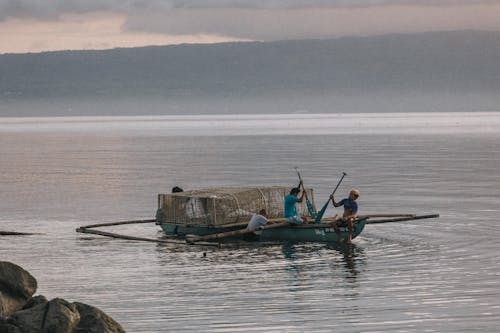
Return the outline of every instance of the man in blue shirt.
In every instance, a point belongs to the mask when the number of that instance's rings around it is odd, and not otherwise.
[[[307,223],[306,219],[301,218],[297,211],[296,204],[302,202],[304,197],[305,192],[303,192],[299,199],[298,195],[300,192],[300,186],[303,184],[300,182],[298,187],[292,188],[289,194],[285,196],[284,201],[284,212],[285,218],[288,223],[295,224],[301,224],[305,222]]]
[[[358,209],[358,205],[356,201],[360,194],[360,191],[356,189],[352,189],[349,194],[349,197],[341,200],[340,202],[336,202],[332,194],[331,198],[332,200],[333,206],[336,207],[344,206],[344,210],[342,218],[337,219],[334,224],[334,229],[338,236],[339,242],[343,242],[344,238],[342,236],[340,232],[339,226],[347,225],[349,232],[348,243],[352,243],[352,239],[353,221],[355,220]]]

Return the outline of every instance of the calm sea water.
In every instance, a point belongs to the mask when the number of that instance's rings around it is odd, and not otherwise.
[[[201,116],[58,118],[0,118],[0,230],[36,232],[42,235],[21,237],[7,236],[0,237],[1,260],[13,261],[31,272],[39,282],[38,294],[94,304],[116,319],[130,332],[497,332],[500,325],[500,113],[412,114]],[[85,224],[154,217],[157,195],[178,184],[185,189],[218,186],[295,185],[297,180],[293,166],[300,166],[306,185],[314,188],[317,203],[321,206],[344,170],[348,174],[338,191],[340,197],[353,187],[361,189],[360,213],[440,213],[440,219],[369,225],[351,247],[314,243],[235,244],[219,248],[165,245],[112,239],[75,233],[75,228]],[[105,230],[150,237],[163,237],[157,225],[142,225],[112,227]]]

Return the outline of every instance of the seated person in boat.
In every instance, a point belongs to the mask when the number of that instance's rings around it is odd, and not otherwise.
[[[336,219],[334,223],[334,229],[338,236],[339,242],[343,242],[344,239],[341,234],[339,227],[343,226],[347,226],[349,232],[348,243],[351,243],[352,241],[353,221],[355,220],[358,209],[358,205],[356,201],[360,194],[360,191],[356,189],[352,189],[349,194],[349,198],[345,198],[338,202],[336,202],[332,194],[330,197],[334,207],[344,206],[344,210],[342,218]]]
[[[306,218],[302,218],[298,213],[297,209],[296,204],[302,202],[304,198],[305,192],[303,191],[299,199],[298,195],[299,195],[300,191],[300,186],[303,184],[301,180],[298,187],[292,188],[289,194],[285,196],[284,201],[284,215],[287,222],[293,224],[300,224],[307,223]]]
[[[265,209],[261,209],[258,213],[253,215],[247,226],[247,229],[255,229],[263,226],[267,224],[268,222],[267,213]],[[257,240],[259,239],[262,232],[263,231],[257,230],[251,233],[245,234],[244,237],[245,240]]]
[[[173,193],[178,193],[183,192],[183,189],[178,186],[174,186],[171,191]]]

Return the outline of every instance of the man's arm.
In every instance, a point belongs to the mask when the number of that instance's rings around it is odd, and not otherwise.
[[[301,195],[297,202],[301,203],[301,201],[302,203],[305,195],[305,190],[303,190]]]
[[[259,215],[259,225],[262,226],[266,225],[268,223],[268,219],[265,216]]]
[[[341,201],[337,203],[334,198],[332,194],[330,197],[330,198],[332,201],[333,206],[335,207],[339,207],[343,205],[344,203],[344,202],[342,199]]]

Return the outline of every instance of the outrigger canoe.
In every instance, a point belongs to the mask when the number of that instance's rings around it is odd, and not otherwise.
[[[171,194],[159,194],[158,199],[158,209],[155,219],[126,221],[96,224],[84,226],[77,228],[76,232],[95,234],[116,238],[164,243],[185,243],[201,245],[217,245],[218,243],[205,241],[216,240],[228,237],[239,237],[257,231],[261,231],[260,240],[310,242],[339,242],[338,236],[333,227],[334,218],[323,217],[323,213],[327,203],[323,206],[322,211],[316,214],[312,190],[308,189],[310,201],[307,205],[303,203],[298,208],[301,215],[307,215],[312,209],[316,216],[307,216],[316,223],[297,225],[289,225],[282,216],[282,201],[288,189],[284,187],[264,187],[260,188],[218,189],[201,190]],[[166,234],[184,236],[186,241],[175,239],[156,239],[123,235],[93,229],[99,227],[138,223],[151,223],[153,222],[160,226]],[[372,214],[358,216],[353,226],[353,239],[360,235],[366,224],[394,222],[433,218],[438,218],[438,214],[427,215],[401,214]],[[266,225],[253,229],[246,229],[247,224],[254,212],[258,211],[263,208],[267,209],[269,221]],[[345,240],[348,236],[348,227],[340,227],[340,233]]]
[[[295,225],[284,223],[283,212],[283,200],[290,188],[281,186],[272,187],[228,188],[205,189],[169,194],[159,194],[156,218],[157,223],[165,233],[172,235],[189,236],[195,240],[210,240],[228,237],[237,237],[250,232],[246,227],[253,214],[263,208],[267,211],[270,223],[253,231],[261,231],[260,240],[279,240],[313,242],[338,242],[338,236],[333,227],[333,217],[322,218],[318,223]],[[381,220],[371,220],[374,215],[359,217],[353,225],[353,239],[360,235],[367,223],[373,223],[392,222],[417,218],[415,215],[404,214],[390,215],[399,219]],[[312,189],[306,189],[309,200],[309,208],[305,202],[298,204],[299,213],[304,216],[308,216],[310,220],[314,221],[314,217],[309,214],[311,204],[315,212],[314,199]],[[347,239],[348,235],[348,227],[340,227],[341,236]],[[418,218],[424,218],[437,217],[433,215]]]

